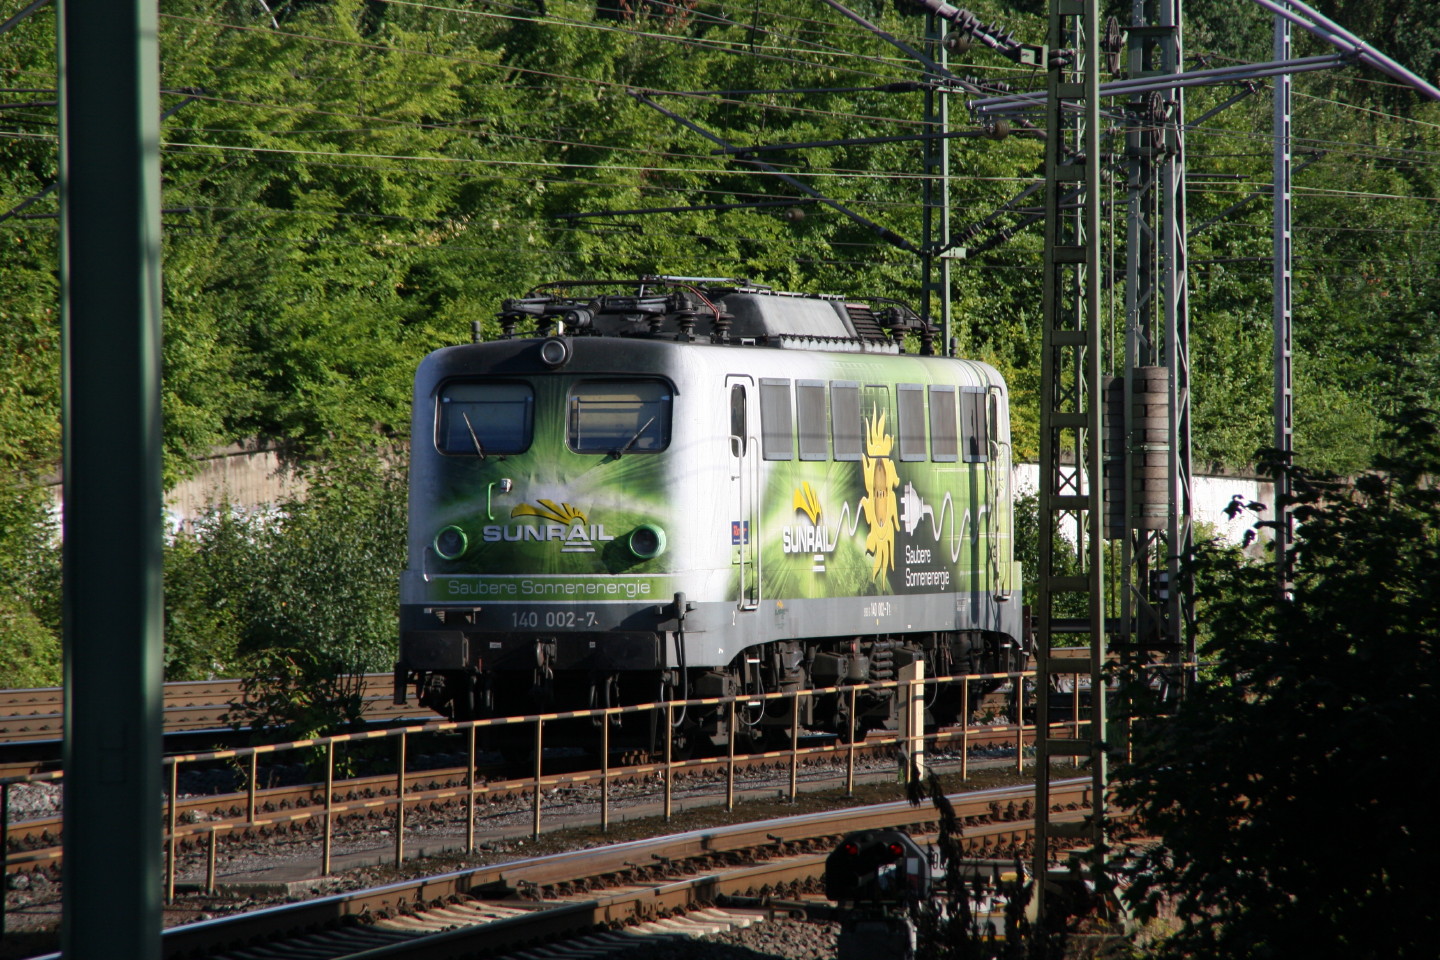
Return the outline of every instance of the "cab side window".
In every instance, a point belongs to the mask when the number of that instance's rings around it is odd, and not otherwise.
[[[799,455],[801,460],[828,460],[830,455],[825,386],[824,381],[803,380],[796,383],[796,402],[799,432]]]
[[[988,392],[981,387],[963,387],[960,397],[960,409],[963,451],[965,462],[984,462],[989,460],[990,434],[990,422]]]
[[[762,378],[760,382],[760,399],[762,456],[767,460],[790,460],[794,458],[794,436],[790,384],[788,379]]]

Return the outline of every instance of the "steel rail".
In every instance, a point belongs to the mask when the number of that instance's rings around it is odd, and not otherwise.
[[[345,797],[326,806],[324,784],[312,783],[257,790],[253,799],[246,792],[190,797],[176,804],[176,821],[195,823],[176,829],[173,834],[182,848],[192,843],[212,844],[222,835],[244,835],[268,830],[299,827],[312,820],[334,817],[333,824],[355,816],[370,815],[395,806],[394,774],[339,780],[331,792]],[[47,843],[51,845],[18,850],[3,857],[5,872],[14,873],[60,863],[61,817],[24,819],[7,825],[8,840],[18,845]],[[465,802],[470,793],[463,766],[406,772],[404,798],[407,810],[432,809],[436,804]],[[1019,730],[1014,724],[970,729],[968,747],[1013,746],[1020,732],[1024,744],[1034,744],[1034,729]],[[533,775],[477,784],[475,798],[490,801],[533,794],[535,782]],[[666,771],[664,762],[647,762],[610,769],[609,784],[636,782]],[[789,750],[735,756],[734,771],[772,768],[790,759]],[[729,757],[671,762],[676,773],[704,776],[728,771]],[[601,780],[599,769],[543,776],[543,787],[592,785]],[[848,746],[799,747],[800,758],[812,763],[839,758]],[[882,756],[895,750],[895,739],[878,740],[855,747],[857,756]],[[928,736],[932,744],[940,736],[959,736],[954,730]],[[44,775],[44,781],[58,781],[60,773]]]
[[[481,894],[540,896],[527,914],[387,945],[330,955],[362,960],[408,957],[467,957],[676,909],[727,894],[743,894],[819,875],[825,855],[805,849],[857,829],[911,827],[922,832],[939,817],[929,804],[917,808],[904,801],[700,830],[481,867],[171,928],[163,934],[163,956],[168,960],[207,956],[234,949],[364,920],[413,913]],[[981,849],[1019,846],[1027,841],[1032,828],[1028,786],[954,794],[949,798],[964,826],[963,841]],[[607,880],[638,887],[547,909],[538,908],[560,885]],[[706,873],[677,882],[660,876],[694,861],[706,862],[750,853],[773,858],[761,866]],[[1067,819],[1082,818],[1091,801],[1088,779],[1055,782],[1051,800]],[[527,900],[503,901],[513,907],[527,907]],[[38,960],[59,960],[55,954]]]
[[[232,711],[232,703],[244,700],[243,681],[232,679],[166,683],[164,690],[165,706],[164,725],[167,732],[229,728],[223,717]],[[0,743],[43,741],[59,741],[63,734],[63,687],[0,689]],[[386,691],[363,697],[363,716],[372,722],[432,716],[433,712],[416,704],[396,705],[388,689],[392,679],[389,674],[371,674],[365,676],[366,688]]]
[[[466,850],[473,851],[476,802],[524,793],[533,797],[533,836],[540,836],[544,790],[550,786],[600,785],[600,830],[609,829],[609,786],[652,774],[663,779],[664,819],[670,819],[675,776],[726,769],[726,809],[735,806],[735,773],[748,767],[789,764],[791,799],[798,793],[798,770],[802,761],[844,760],[846,791],[853,792],[857,756],[876,750],[925,753],[941,745],[958,746],[962,780],[968,777],[969,747],[1014,741],[1016,768],[1024,771],[1024,745],[1034,742],[1034,725],[1025,723],[1023,698],[1017,704],[1016,723],[976,728],[967,725],[931,733],[873,738],[862,748],[854,738],[825,746],[799,746],[798,727],[791,721],[791,749],[738,756],[732,750],[725,759],[673,760],[667,749],[665,761],[610,768],[608,751],[604,747],[600,771],[543,774],[544,759],[538,754],[532,776],[498,783],[478,783],[466,773],[474,767],[476,732],[481,728],[519,723],[534,726],[538,743],[545,721],[616,716],[676,706],[663,703],[521,717],[458,722],[445,721],[408,728],[370,731],[295,742],[166,757],[172,799],[167,805],[167,898],[173,894],[178,852],[187,844],[207,844],[212,863],[218,839],[223,835],[319,823],[324,832],[322,875],[330,875],[331,827],[343,817],[394,810],[395,863],[405,861],[405,812],[422,806],[463,801],[467,806]],[[325,750],[327,767],[333,768],[335,745],[394,737],[403,759],[408,735],[441,733],[469,735],[470,766],[462,769],[406,771],[402,762],[395,774],[346,783],[348,796],[336,800],[332,774],[317,798],[314,784],[264,791],[258,789],[260,756],[298,749]],[[250,788],[245,794],[179,799],[176,772],[181,763],[237,760],[248,759]],[[1027,673],[949,676],[912,681],[883,681],[850,687],[792,691],[743,698],[747,704],[817,695],[850,695],[853,718],[855,694],[862,689],[897,688],[910,699],[943,683],[961,683],[961,715],[968,717],[968,681],[980,679],[1008,679],[1014,684],[1031,674]],[[52,820],[33,820],[4,826],[18,844],[53,841],[60,825]],[[11,872],[55,864],[60,857],[57,849],[29,849],[4,857],[5,868]],[[711,698],[690,700],[685,704],[726,706],[733,712],[739,703]],[[181,826],[181,813],[206,812],[204,824]],[[4,781],[7,791],[21,781],[60,780],[63,774],[49,773],[42,778],[30,777]],[[1086,721],[1050,725],[1073,736]],[[1080,714],[1080,690],[1071,690],[1076,717]],[[361,789],[373,795],[355,799]],[[213,869],[206,888],[213,888]],[[235,812],[243,802],[244,816]]]

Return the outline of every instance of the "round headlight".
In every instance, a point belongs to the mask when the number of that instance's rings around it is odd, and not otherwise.
[[[543,341],[540,347],[540,357],[543,363],[551,367],[559,367],[567,363],[571,355],[571,345],[566,339],[559,337],[550,337]]]
[[[455,526],[447,526],[438,532],[433,541],[433,546],[437,554],[442,558],[448,560],[457,559],[465,553],[468,547],[468,539],[463,530]]]
[[[647,524],[638,527],[630,533],[627,542],[630,552],[639,559],[645,560],[652,559],[662,554],[666,547],[666,539],[663,530],[655,526]]]

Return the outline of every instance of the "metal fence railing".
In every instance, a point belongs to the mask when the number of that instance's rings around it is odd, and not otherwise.
[[[893,746],[901,757],[900,778],[925,770],[926,753],[943,748],[958,750],[961,779],[969,778],[971,744],[982,736],[992,743],[998,733],[1014,737],[1016,770],[1024,772],[1027,742],[1036,732],[1025,720],[1023,694],[1012,698],[1017,714],[1007,725],[970,723],[972,683],[1006,681],[1023,689],[1035,672],[925,677],[919,663],[903,669],[899,679],[843,686],[713,698],[702,698],[459,722],[444,721],[241,748],[165,756],[167,790],[165,844],[165,897],[173,900],[179,844],[204,841],[207,851],[206,890],[215,890],[217,839],[228,833],[284,827],[315,820],[321,835],[321,876],[332,873],[333,827],[339,817],[394,808],[394,863],[405,861],[407,806],[462,799],[466,809],[465,850],[474,853],[476,805],[497,787],[477,781],[477,744],[482,731],[505,729],[528,732],[533,739],[533,769],[528,781],[531,795],[531,836],[541,835],[544,794],[548,787],[589,783],[599,786],[599,828],[610,829],[612,781],[656,774],[663,784],[663,817],[672,818],[675,775],[688,769],[724,763],[726,810],[735,808],[737,759],[773,758],[788,764],[790,799],[798,795],[800,766],[805,759],[844,757],[846,793],[854,793],[858,742],[863,738],[867,746]],[[722,711],[732,732],[751,714],[778,700],[787,704],[789,747],[737,756],[736,737],[731,734],[725,756],[683,760],[675,756],[676,712],[696,709]],[[246,765],[245,814],[218,822],[180,823],[179,773],[183,765],[225,761]],[[261,758],[308,751],[310,764],[324,768],[321,802],[312,808],[273,812],[259,810]],[[336,801],[336,759],[345,744],[394,740],[395,774],[391,795]],[[464,739],[467,763],[463,786],[440,789],[406,789],[408,754],[413,737],[449,734]],[[544,756],[547,725],[589,718],[595,725],[600,769],[585,773],[545,774]],[[611,766],[611,731],[622,716],[651,714],[664,730],[662,754],[647,763]],[[848,730],[827,744],[801,746],[804,697],[841,697],[847,699]],[[856,721],[866,692],[897,690],[903,719],[898,730],[867,737]],[[924,708],[944,686],[958,684],[957,725],[925,732]],[[63,771],[0,779],[0,851],[8,851],[10,790],[24,783],[63,782]],[[5,869],[33,869],[59,853],[6,853]],[[1084,724],[1078,687],[1071,721],[1051,727],[1077,730]],[[5,916],[0,905],[0,932]]]

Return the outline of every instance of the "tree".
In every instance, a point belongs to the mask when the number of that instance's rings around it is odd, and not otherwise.
[[[61,683],[62,668],[60,645],[60,561],[57,522],[46,486],[25,471],[0,470],[0,641],[0,688],[54,686]]]
[[[1437,907],[1430,891],[1430,861],[1440,839],[1430,806],[1439,783],[1427,729],[1440,712],[1436,639],[1440,632],[1440,446],[1432,369],[1404,370],[1408,388],[1402,412],[1390,416],[1382,454],[1371,471],[1348,486],[1324,475],[1295,472],[1297,535],[1292,597],[1280,600],[1271,567],[1223,550],[1203,551],[1196,563],[1198,593],[1204,600],[1213,676],[1165,722],[1141,737],[1139,762],[1117,772],[1117,801],[1136,810],[1146,830],[1162,841],[1123,862],[1130,902],[1146,916],[1173,906],[1181,928],[1164,946],[1165,956],[1223,958],[1280,956],[1433,957]]]
[[[769,0],[746,7],[639,0],[554,0],[520,9],[329,0],[269,4],[165,0],[160,21],[165,293],[163,406],[166,485],[185,477],[213,447],[259,440],[280,448],[293,466],[354,446],[404,443],[413,368],[430,349],[468,339],[471,320],[494,337],[499,303],[545,281],[658,273],[746,277],[781,289],[918,300],[917,259],[822,204],[804,204],[799,220],[783,215],[799,192],[638,101],[634,90],[740,147],[918,133],[924,126],[914,61],[855,23],[808,0]],[[1388,397],[1381,379],[1399,342],[1382,335],[1382,319],[1419,298],[1440,253],[1434,201],[1440,186],[1440,109],[1357,68],[1296,77],[1295,156],[1316,162],[1296,175],[1295,309],[1296,439],[1309,467],[1351,472],[1366,465]],[[1261,187],[1270,181],[1269,99],[1260,93],[1208,118],[1188,133],[1191,296],[1194,458],[1239,466],[1268,433],[1270,398],[1270,227]],[[0,45],[0,75],[9,91],[0,119],[0,491],[55,472],[60,452],[60,378],[54,4],[13,22]],[[1032,200],[991,218],[1041,173],[1042,140],[1018,135],[952,141],[952,233],[971,253],[951,266],[959,353],[996,364],[1010,382],[1015,457],[1038,455],[1042,235]],[[910,240],[921,235],[923,150],[914,141],[767,151],[764,160]],[[1270,16],[1247,0],[1216,0],[1187,11],[1187,50],[1213,64],[1269,58]],[[1347,1],[1333,15],[1421,73],[1433,67],[1437,33],[1419,0]],[[202,601],[170,615],[178,644],[166,664],[202,674],[231,659],[233,636]],[[1034,42],[1044,37],[1044,3],[979,0],[966,6]],[[951,67],[1030,90],[1040,77],[977,45]],[[856,9],[891,34],[921,45],[921,7],[870,2]],[[1192,119],[1234,98],[1231,86],[1186,92]],[[0,535],[0,572],[24,569],[23,536]],[[1123,203],[1115,203],[1106,241],[1123,247]],[[58,631],[58,614],[29,602],[34,620]],[[1123,153],[1124,132],[1115,127],[1104,153]],[[660,206],[679,213],[590,216]],[[762,199],[782,206],[715,209]],[[953,95],[951,125],[966,126]]]
[[[194,679],[222,675],[246,677],[246,696],[230,718],[287,738],[332,732],[360,719],[365,674],[392,666],[399,579],[406,552],[404,475],[391,459],[352,450],[304,473],[308,492],[269,511],[242,513],[223,503],[172,542],[166,550],[166,674],[168,679]]]
[[[63,669],[60,640],[55,631],[40,621],[29,606],[5,597],[0,597],[0,689],[61,686]]]

